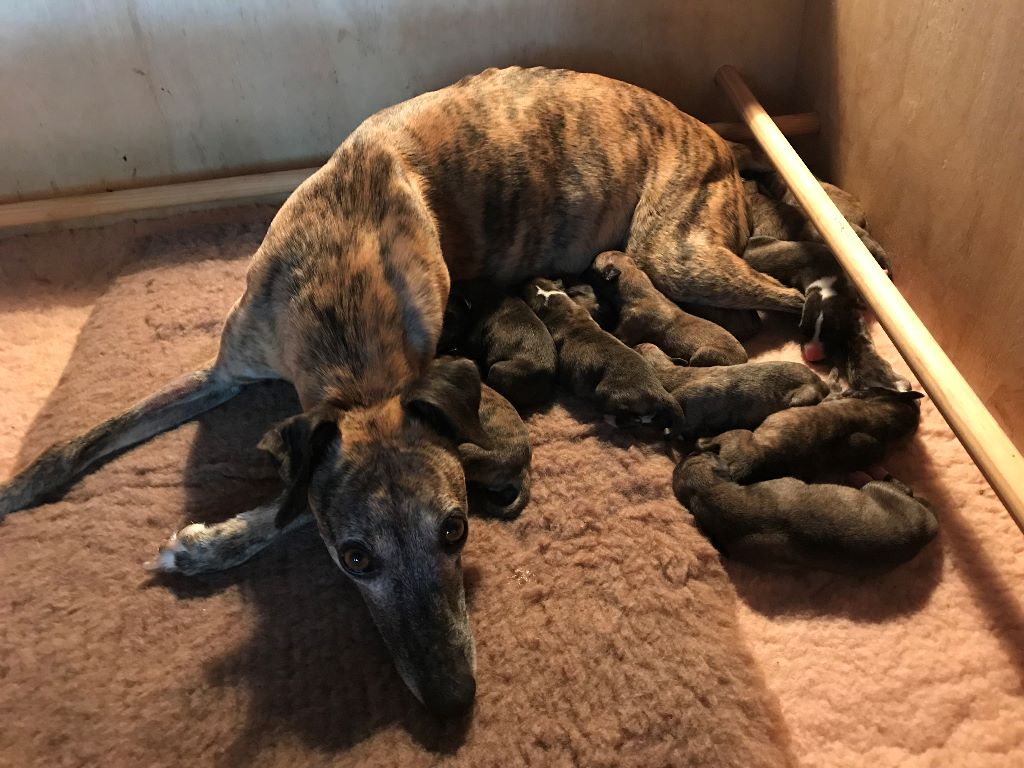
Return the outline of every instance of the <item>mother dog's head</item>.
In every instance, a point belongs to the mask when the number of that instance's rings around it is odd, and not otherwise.
[[[324,541],[335,563],[358,587],[406,685],[429,709],[444,716],[469,709],[475,696],[474,645],[465,604],[461,555],[468,533],[466,484],[456,447],[462,441],[486,446],[487,438],[479,422],[480,380],[476,366],[466,359],[440,358],[432,363],[426,375],[389,400],[364,408],[344,410],[324,404],[275,426],[260,445],[280,459],[288,490],[276,521],[281,528],[308,508],[312,511]]]

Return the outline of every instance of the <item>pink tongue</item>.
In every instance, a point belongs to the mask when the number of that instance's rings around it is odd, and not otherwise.
[[[803,345],[802,350],[804,359],[808,362],[817,362],[823,360],[826,356],[824,347],[820,342],[812,341]]]

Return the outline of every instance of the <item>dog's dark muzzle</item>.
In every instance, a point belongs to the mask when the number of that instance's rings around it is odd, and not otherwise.
[[[429,710],[440,717],[450,717],[462,714],[471,708],[475,699],[476,685],[472,667],[466,658],[441,671],[441,674],[430,674],[420,683],[420,692],[423,704]]]
[[[397,670],[411,692],[434,714],[445,717],[461,714],[472,706],[476,689],[474,673],[475,652],[465,603],[460,570],[457,583],[451,583],[446,590],[435,584],[427,588],[407,589],[400,599],[390,604],[364,595],[385,642],[391,651]],[[413,578],[405,583],[416,583]]]

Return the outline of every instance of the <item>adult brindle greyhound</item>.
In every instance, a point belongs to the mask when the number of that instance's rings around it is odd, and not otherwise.
[[[474,648],[464,600],[461,552],[468,531],[465,483],[455,443],[485,441],[477,417],[480,377],[468,360],[434,359],[451,280],[482,278],[507,286],[535,276],[582,273],[602,250],[625,250],[670,299],[729,308],[801,312],[803,295],[750,268],[739,258],[749,234],[743,189],[729,146],[706,126],[646,90],[600,76],[557,70],[510,68],[485,72],[379,112],[359,126],[324,165],[285,201],[252,259],[245,292],[228,314],[216,359],[79,437],[51,447],[0,488],[0,515],[39,503],[109,456],[222,404],[249,382],[281,378],[295,385],[304,411],[271,430],[263,444],[283,460],[286,490],[278,501],[214,526],[192,525],[176,534],[160,553],[158,569],[191,573],[228,568],[245,560],[311,512],[333,559],[358,587],[408,687],[429,708],[443,715],[468,709],[475,695]]]

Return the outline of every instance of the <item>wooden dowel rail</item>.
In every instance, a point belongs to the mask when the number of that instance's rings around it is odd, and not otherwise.
[[[743,119],[810,219],[818,229],[861,294],[934,403],[986,478],[1020,529],[1024,532],[1024,461],[1016,448],[898,290],[882,270],[779,129],[751,92],[736,69],[727,65],[719,69],[715,79],[739,111]]]
[[[51,198],[0,205],[0,229],[48,224],[200,204],[224,204],[266,197],[285,197],[318,168],[312,167],[300,169],[167,184],[156,186]],[[789,135],[804,135],[817,132],[819,123],[815,113],[778,116],[779,123]],[[712,123],[714,129],[731,141],[749,141],[753,137],[745,123]]]

